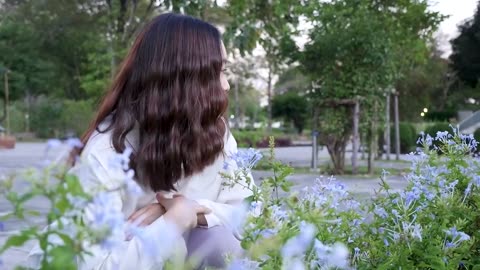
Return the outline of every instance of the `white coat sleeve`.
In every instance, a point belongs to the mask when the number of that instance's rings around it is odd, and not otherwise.
[[[230,227],[237,238],[240,238],[240,234],[238,230],[238,221],[239,215],[241,215],[244,208],[244,200],[254,194],[251,190],[255,184],[251,173],[248,173],[247,178],[242,177],[238,183],[231,186],[222,186],[217,198],[215,201],[202,199],[195,200],[200,204],[212,209],[212,213],[205,215],[208,224],[208,228],[220,225]],[[227,156],[226,159],[230,155],[237,152],[237,143],[231,134],[226,142],[225,152]],[[228,162],[229,166],[223,170],[223,173],[233,176],[234,172],[238,169],[237,165],[234,160],[229,159]],[[219,173],[218,177],[219,181],[225,181]],[[251,181],[246,181],[248,177]]]

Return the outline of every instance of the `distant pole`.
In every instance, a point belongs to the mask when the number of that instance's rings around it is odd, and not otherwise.
[[[267,130],[269,134],[272,130],[272,87],[272,68],[270,64],[269,63],[268,80],[267,91],[268,101],[268,105],[267,109],[268,115],[268,123]]]
[[[312,158],[311,167],[313,171],[316,171],[318,167],[318,133],[317,129],[318,113],[318,109],[317,109],[314,104],[313,113],[312,133]]]
[[[368,158],[368,174],[373,175],[374,171],[374,165],[375,167],[374,161],[375,153],[377,149],[376,150],[377,140],[377,132],[378,134],[377,127],[377,120],[378,122],[377,115],[378,111],[377,110],[377,103],[375,100],[374,107],[374,111],[373,116],[371,120],[370,127],[370,132],[371,132],[370,136]]]
[[[10,123],[9,104],[9,93],[8,76],[9,70],[7,69],[4,73],[4,77],[5,93],[5,97],[6,115],[6,134],[9,135],[10,133]]]
[[[360,104],[358,100],[357,100],[354,106],[353,121],[353,130],[352,157],[352,174],[355,174],[354,175],[358,173],[357,166],[358,155],[359,143],[359,126],[360,108]]]
[[[391,139],[390,141],[391,135],[390,115],[390,98],[391,94],[389,93],[387,93],[386,98],[386,116],[385,120],[386,124],[385,133],[386,155],[386,159],[389,160],[390,160],[391,148]]]
[[[317,152],[318,144],[317,137],[318,135],[316,130],[312,132],[312,150],[313,166],[312,170],[315,171],[317,171],[318,165],[318,150]]]
[[[396,160],[400,160],[400,140],[399,121],[399,117],[398,98],[398,92],[395,92],[394,97],[395,125],[395,142]]]

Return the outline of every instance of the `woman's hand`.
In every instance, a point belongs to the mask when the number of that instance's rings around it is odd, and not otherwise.
[[[128,218],[128,222],[129,222],[136,225],[140,227],[147,226],[154,222],[154,221],[160,217],[165,214],[166,210],[160,203],[152,203],[136,211]]]
[[[197,215],[207,214],[211,212],[211,210],[204,206],[200,205],[196,202],[188,199],[180,195],[176,195],[171,199],[166,198],[161,194],[157,194],[156,198],[159,203],[166,209],[166,213],[164,215],[165,220],[176,224],[181,231],[184,232],[197,226]]]

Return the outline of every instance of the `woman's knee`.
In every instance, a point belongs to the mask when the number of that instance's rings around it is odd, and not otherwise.
[[[201,228],[197,228],[191,231],[187,243],[188,258],[199,261],[200,268],[208,266],[211,267],[225,267],[225,259],[226,255],[239,256],[242,251],[239,240],[235,238],[231,230],[222,226],[218,226],[207,229]]]

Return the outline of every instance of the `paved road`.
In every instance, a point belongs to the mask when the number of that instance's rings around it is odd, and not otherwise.
[[[8,150],[0,149],[0,175],[14,172],[24,168],[41,166],[47,160],[53,160],[65,149],[59,149],[45,153],[46,144],[42,143],[18,143],[15,150]],[[303,166],[308,167],[310,163],[311,151],[311,147],[290,147],[276,149],[276,157],[280,160],[293,166]],[[366,198],[370,197],[379,186],[380,179],[357,179],[350,177],[337,177],[337,179],[345,184],[348,190],[352,192],[355,196]],[[12,266],[22,262],[33,243],[30,242],[23,247],[10,250],[0,257],[3,262],[0,269],[13,269]],[[308,174],[296,174],[287,178],[294,183],[293,191],[298,191],[307,186],[312,185],[316,178],[320,177],[320,175]],[[25,223],[15,220],[5,223],[4,231],[0,231],[0,246],[4,243],[7,237],[26,225]],[[45,214],[48,210],[48,203],[40,198],[36,198],[28,206]],[[406,185],[406,181],[400,176],[393,176],[387,180],[394,190],[400,190]],[[10,211],[11,207],[4,198],[0,198],[0,214]],[[261,181],[264,177],[268,177],[271,173],[263,171],[256,171],[252,173],[257,181]],[[36,224],[39,226],[45,226],[42,217],[29,220],[30,224]],[[320,152],[320,161],[328,162],[328,155],[324,150]],[[15,187],[16,190],[21,190],[29,187],[20,181]],[[399,167],[404,168],[406,165],[402,163],[391,163],[393,167]]]

